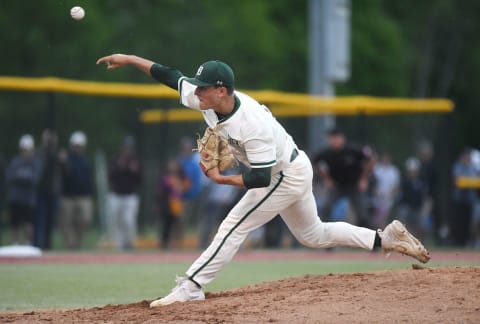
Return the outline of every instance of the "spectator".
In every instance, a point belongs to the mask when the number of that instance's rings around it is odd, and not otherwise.
[[[438,181],[437,166],[433,158],[434,154],[432,145],[428,142],[422,142],[419,147],[419,153],[420,167],[419,174],[421,181],[426,185],[426,194],[421,211],[422,220],[427,224],[431,223],[434,237],[438,241],[440,242],[440,237],[439,233],[442,225],[438,211],[436,211],[437,205],[435,201],[437,195],[436,190]]]
[[[422,227],[421,210],[427,193],[427,189],[425,184],[420,177],[419,171],[420,169],[420,161],[414,157],[406,159],[405,168],[405,175],[401,184],[401,190],[399,200],[398,219],[408,226],[409,230],[420,239],[424,236],[424,231]]]
[[[472,227],[473,231],[472,243],[472,247],[476,249],[480,249],[480,200],[476,198],[476,202],[474,207]],[[471,158],[472,164],[475,170],[476,176],[477,181],[480,176],[480,151],[477,149],[473,149],[471,153]],[[478,195],[478,188],[477,193]]]
[[[400,183],[400,173],[397,167],[391,162],[391,156],[387,153],[382,153],[378,162],[374,167],[373,172],[375,176],[376,182],[374,193],[374,208],[373,227],[384,228],[387,224],[390,217],[390,213],[396,199],[396,197],[399,191]]]
[[[119,152],[113,159],[110,165],[109,172],[109,176],[110,192],[108,198],[108,207],[110,223],[112,227],[112,232],[115,243],[115,247],[119,250],[134,248],[137,232],[137,220],[139,205],[139,197],[138,192],[141,181],[141,176],[142,168],[141,163],[136,153],[135,144],[135,139],[131,136],[127,136],[124,140]]]
[[[177,160],[172,159],[168,161],[164,174],[160,178],[157,188],[157,202],[160,221],[159,224],[159,239],[161,247],[164,249],[171,248],[172,234],[177,242],[181,242],[183,235],[183,225],[180,219],[184,208],[182,199],[184,191],[188,184],[184,178],[182,170]]]
[[[264,225],[264,247],[270,249],[283,248],[285,242],[288,237],[287,236],[291,236],[287,228],[280,215],[278,215]],[[292,246],[297,246],[296,241],[292,236]]]
[[[352,145],[347,145],[347,139],[343,132],[335,128],[330,131],[328,135],[328,143],[329,147],[319,153],[314,157],[313,162],[322,177],[327,188],[327,196],[323,215],[329,220],[332,208],[339,198],[343,197],[347,197],[353,208],[357,217],[357,223],[359,226],[370,227],[371,223],[367,210],[366,192],[368,188],[368,183],[375,161],[372,156],[370,150],[358,148]]]
[[[40,174],[40,164],[34,155],[34,138],[29,134],[25,134],[20,138],[19,145],[20,153],[9,163],[6,173],[7,198],[12,232],[12,240],[14,244],[24,244],[31,245],[33,237],[33,215],[36,202],[36,194],[37,186]]]
[[[3,154],[1,152],[0,155],[0,245],[2,245],[2,239],[4,220],[3,215],[3,208],[5,196],[5,179],[6,165],[6,161]]]
[[[58,202],[60,191],[60,162],[58,156],[58,138],[56,132],[50,129],[45,129],[42,134],[42,144],[37,152],[37,156],[41,164],[41,174],[38,186],[38,199],[34,224],[34,245],[42,249],[51,249],[52,245],[52,231],[54,226],[57,210]]]
[[[199,153],[193,151],[194,147],[194,143],[192,139],[188,137],[183,137],[180,141],[181,150],[178,159],[178,161],[181,167],[184,178],[188,181],[189,185],[185,190],[182,197],[184,206],[181,218],[181,221],[191,225],[196,222],[196,211],[198,207],[197,201],[203,186],[204,175],[199,165]]]
[[[64,151],[61,155],[62,186],[61,199],[61,209],[60,226],[64,242],[66,248],[71,249],[79,249],[83,242],[86,233],[92,220],[93,206],[92,198],[93,194],[93,188],[92,167],[85,155],[87,140],[86,135],[80,131],[75,131],[70,138],[70,149],[67,155]]]
[[[476,190],[472,188],[466,188],[456,185],[453,192],[453,212],[450,219],[450,235],[454,245],[465,247],[469,241],[470,237],[470,226],[473,214],[473,208],[478,199]],[[453,167],[453,176],[456,184],[460,178],[473,178],[479,175],[478,174],[471,160],[471,150],[467,149],[462,152]]]

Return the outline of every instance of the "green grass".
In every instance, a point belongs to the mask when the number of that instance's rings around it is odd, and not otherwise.
[[[175,274],[182,275],[189,265],[188,263],[171,263],[157,264],[137,263],[133,264],[0,264],[0,311],[13,310],[60,308],[75,308],[101,306],[108,304],[124,304],[153,298],[167,294],[174,285]],[[206,291],[217,291],[241,287],[265,281],[307,274],[321,274],[347,272],[361,272],[377,270],[410,267],[411,262],[383,261],[297,260],[292,261],[279,261],[257,262],[249,261],[235,261],[229,264],[207,288]],[[444,265],[447,263],[433,263],[428,266]],[[461,263],[448,263],[448,265],[465,265]]]

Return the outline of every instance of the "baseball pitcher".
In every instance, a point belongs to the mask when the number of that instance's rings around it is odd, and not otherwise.
[[[162,83],[178,91],[182,105],[198,110],[203,116],[208,128],[204,138],[199,140],[200,164],[206,175],[216,183],[247,188],[246,193],[227,215],[210,245],[191,266],[186,272],[186,276],[177,278],[177,284],[170,294],[151,303],[151,308],[173,303],[205,299],[203,287],[213,280],[215,276],[233,257],[250,232],[263,225],[279,214],[298,241],[307,247],[324,248],[339,246],[359,247],[368,250],[381,247],[385,252],[394,251],[408,255],[424,263],[430,258],[426,249],[400,222],[394,221],[383,230],[373,230],[356,226],[343,222],[322,222],[318,216],[312,189],[313,172],[310,160],[266,107],[244,93],[235,90],[235,80],[233,71],[226,63],[216,60],[205,62],[198,69],[194,77],[188,78],[178,70],[134,55],[115,54],[98,59],[97,64],[105,63],[108,70],[128,65],[132,65]],[[220,172],[231,164],[231,153],[237,161],[246,166],[244,173],[235,175],[224,175]],[[227,149],[220,143],[227,143]]]

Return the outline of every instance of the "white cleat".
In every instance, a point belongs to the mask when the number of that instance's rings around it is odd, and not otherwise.
[[[430,259],[429,252],[425,248],[421,242],[410,233],[408,231],[402,223],[397,220],[393,220],[383,231],[379,230],[377,231],[382,241],[382,248],[385,253],[393,251],[410,256],[423,263],[427,263]]]
[[[177,286],[173,288],[170,294],[162,298],[155,300],[150,303],[151,308],[157,307],[164,306],[177,302],[183,302],[197,300],[204,300],[205,298],[204,292],[193,282],[187,278],[181,277],[176,277]]]

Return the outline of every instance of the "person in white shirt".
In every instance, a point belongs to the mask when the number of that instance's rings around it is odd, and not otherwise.
[[[221,174],[218,168],[209,169],[206,174],[210,179],[219,184],[232,185],[248,189],[245,194],[226,216],[212,242],[186,272],[186,277],[177,278],[177,285],[169,295],[153,301],[149,306],[154,307],[168,305],[172,303],[205,299],[203,287],[214,279],[216,275],[234,256],[249,233],[263,225],[279,214],[300,243],[308,247],[323,248],[338,246],[360,247],[369,250],[380,247],[385,251],[395,251],[412,256],[422,262],[427,262],[429,258],[428,252],[419,241],[410,234],[400,222],[395,221],[382,231],[377,231],[352,225],[344,222],[322,222],[318,216],[312,189],[313,168],[306,154],[298,148],[293,139],[273,116],[268,108],[246,94],[235,90],[235,80],[233,71],[226,63],[216,60],[205,62],[198,69],[194,77],[188,79],[180,71],[134,55],[114,54],[98,59],[97,64],[105,63],[108,69],[113,69],[128,65],[132,65],[164,84],[178,91],[182,105],[199,111],[208,125],[216,130],[229,144],[235,156],[246,168],[241,174],[225,175]]]
[[[382,153],[378,162],[375,164],[373,172],[376,180],[376,185],[374,195],[374,210],[373,225],[379,228],[383,228],[387,223],[389,219],[391,210],[394,204],[399,191],[400,183],[400,173],[397,167],[392,163],[391,156],[387,153]]]

